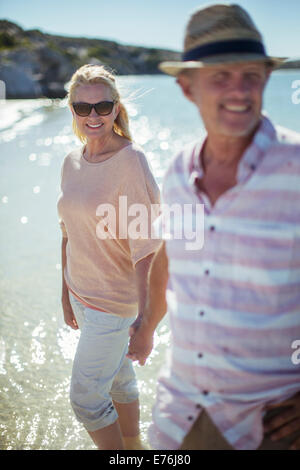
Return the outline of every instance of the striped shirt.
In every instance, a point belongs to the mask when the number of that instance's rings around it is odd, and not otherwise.
[[[188,146],[174,158],[165,176],[163,187],[163,203],[167,205],[180,204],[192,204],[193,227],[195,227],[196,205],[204,204],[204,243],[201,249],[187,251],[185,238],[174,237],[178,216],[167,227],[162,216],[160,222],[162,237],[165,241],[169,264],[169,279],[167,291],[168,312],[170,316],[171,346],[165,365],[159,376],[156,402],[153,409],[153,420],[149,432],[150,443],[154,449],[177,449],[204,408],[230,445],[237,449],[257,449],[263,438],[262,419],[266,405],[282,401],[300,391],[300,367],[292,358],[295,340],[300,340],[300,135],[272,125],[268,118],[264,116],[251,144],[242,155],[237,172],[237,184],[218,198],[213,207],[206,195],[198,190],[194,181],[203,175],[199,157],[205,139]]]

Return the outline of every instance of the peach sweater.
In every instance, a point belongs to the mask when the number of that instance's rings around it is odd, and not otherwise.
[[[128,226],[140,228],[135,222],[140,213],[124,211],[119,210],[119,197],[123,196],[122,207],[130,208],[131,204],[142,204],[147,208],[148,226],[151,229],[151,206],[157,216],[160,199],[159,189],[151,172],[144,154],[140,147],[132,142],[104,162],[90,163],[83,156],[83,148],[76,149],[66,156],[62,166],[61,191],[57,206],[63,236],[68,238],[66,250],[67,260],[64,275],[67,285],[79,299],[95,308],[126,317],[135,316],[138,308],[138,294],[136,284],[134,267],[137,262],[152,253],[158,248],[160,240],[152,239],[149,235],[137,238],[130,235],[124,238]],[[109,210],[114,209],[117,217],[107,218],[112,213],[103,211],[103,204],[110,204]],[[123,206],[124,200],[126,196],[126,206]]]

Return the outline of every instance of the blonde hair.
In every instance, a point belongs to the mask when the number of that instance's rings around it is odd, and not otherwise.
[[[114,122],[113,131],[131,141],[132,139],[129,128],[129,122],[127,110],[121,101],[119,92],[117,88],[114,74],[103,66],[99,65],[86,64],[88,65],[81,66],[73,75],[69,84],[68,99],[68,104],[71,106],[74,101],[76,91],[79,86],[102,83],[108,86],[110,89],[113,101],[121,107],[117,117]],[[86,136],[80,132],[76,124],[76,120],[73,118],[72,128],[75,134],[80,140],[82,143],[86,143]]]

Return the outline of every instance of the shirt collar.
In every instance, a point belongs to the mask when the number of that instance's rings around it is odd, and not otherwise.
[[[268,149],[272,144],[276,136],[276,130],[266,114],[262,114],[262,118],[259,127],[256,132],[251,143],[244,153],[239,163],[237,173],[237,184],[244,182],[256,169],[260,163]],[[186,150],[186,153],[184,157],[185,163],[184,167],[190,185],[194,185],[197,178],[201,179],[203,175],[203,169],[201,160],[199,157],[207,137],[207,135],[204,135],[201,140],[192,145],[192,150],[189,146]]]
[[[276,131],[273,125],[265,114],[262,117],[260,125],[254,136],[252,141],[248,148],[245,151],[240,161],[238,166],[237,177],[237,182],[240,183],[244,182],[257,168],[261,162],[265,154],[269,148],[272,144],[276,136]]]

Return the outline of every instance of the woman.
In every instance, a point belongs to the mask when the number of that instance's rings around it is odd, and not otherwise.
[[[71,79],[68,101],[73,117],[73,130],[84,145],[65,156],[62,168],[61,194],[58,203],[58,209],[63,236],[62,243],[62,305],[66,324],[81,331],[73,366],[70,394],[71,403],[77,418],[85,427],[99,449],[141,449],[142,445],[139,438],[139,404],[136,380],[131,361],[126,357],[128,342],[128,332],[138,313],[137,323],[143,314],[145,301],[147,273],[151,259],[160,242],[149,237],[131,236],[126,235],[130,218],[125,209],[136,203],[144,205],[149,215],[151,206],[159,203],[159,191],[142,150],[131,141],[126,110],[120,99],[114,76],[102,66],[86,65],[77,70]],[[107,219],[105,209],[114,209],[117,216]]]

